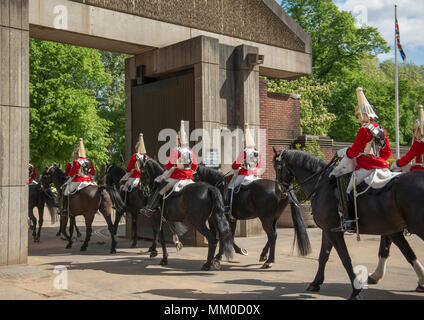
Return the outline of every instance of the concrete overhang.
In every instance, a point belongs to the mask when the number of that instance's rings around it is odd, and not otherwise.
[[[305,52],[297,51],[211,32],[143,17],[136,15],[120,12],[67,0],[29,0],[29,11],[30,36],[38,39],[61,42],[70,44],[135,55],[151,50],[161,48],[202,35],[218,39],[220,43],[235,46],[243,44],[259,48],[259,53],[265,56],[265,62],[259,67],[260,75],[281,78],[294,78],[312,73],[312,59],[310,38],[284,11],[274,0],[262,0],[305,44]]]

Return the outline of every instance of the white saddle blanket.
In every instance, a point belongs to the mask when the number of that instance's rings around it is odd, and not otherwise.
[[[166,186],[161,189],[160,193],[162,196],[166,195],[166,197],[170,196],[172,193],[181,191],[184,187],[190,184],[194,183],[194,181],[190,179],[182,180],[181,180],[169,178],[165,180],[169,183]],[[167,195],[165,194],[170,190],[171,190]]]
[[[96,183],[92,182],[71,182],[67,184],[64,194],[66,196],[73,194],[91,185],[97,185]]]
[[[357,181],[356,185],[358,185],[363,182],[364,182],[371,188],[375,189],[379,189],[383,188],[394,178],[402,173],[397,172],[393,172],[388,168],[383,169],[378,169],[368,170],[360,169],[355,172]],[[353,189],[353,174],[347,191],[349,194]]]

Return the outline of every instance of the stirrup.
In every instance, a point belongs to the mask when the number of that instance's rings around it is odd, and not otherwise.
[[[331,232],[343,232],[352,233],[356,233],[356,220],[342,220],[340,226],[336,228],[331,229]]]

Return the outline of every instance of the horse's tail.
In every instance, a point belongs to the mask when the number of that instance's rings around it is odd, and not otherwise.
[[[57,197],[52,191],[51,189],[43,189],[42,191],[44,196],[45,202],[49,212],[51,219],[51,224],[55,224],[57,220],[58,212],[58,206],[59,208]]]
[[[212,215],[212,219],[216,222],[216,227],[217,227],[220,239],[220,246],[223,246],[223,251],[228,260],[232,259],[233,253],[233,240],[231,231],[229,223],[225,215],[224,204],[223,198],[219,190],[215,187],[210,186],[209,191],[213,201]]]
[[[114,207],[119,214],[122,215],[124,214],[126,210],[126,206],[121,197],[118,191],[116,191],[113,187],[105,186],[101,186],[99,190],[100,192],[104,190],[106,190],[110,196]]]
[[[295,235],[294,240],[297,244],[298,251],[301,256],[305,256],[311,253],[311,247],[309,238],[306,227],[304,221],[302,217],[300,208],[298,204],[298,201],[293,191],[290,191],[290,195],[291,199],[290,203],[291,209],[292,218],[295,231]]]

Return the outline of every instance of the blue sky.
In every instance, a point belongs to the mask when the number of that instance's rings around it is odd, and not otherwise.
[[[394,5],[398,4],[398,17],[401,43],[407,56],[407,62],[412,62],[418,65],[424,65],[424,0],[332,0],[342,10],[350,11],[357,18],[358,24],[362,21],[371,26],[376,27],[391,47],[390,53],[379,56],[380,60],[394,59]],[[399,61],[401,61],[399,54]]]

